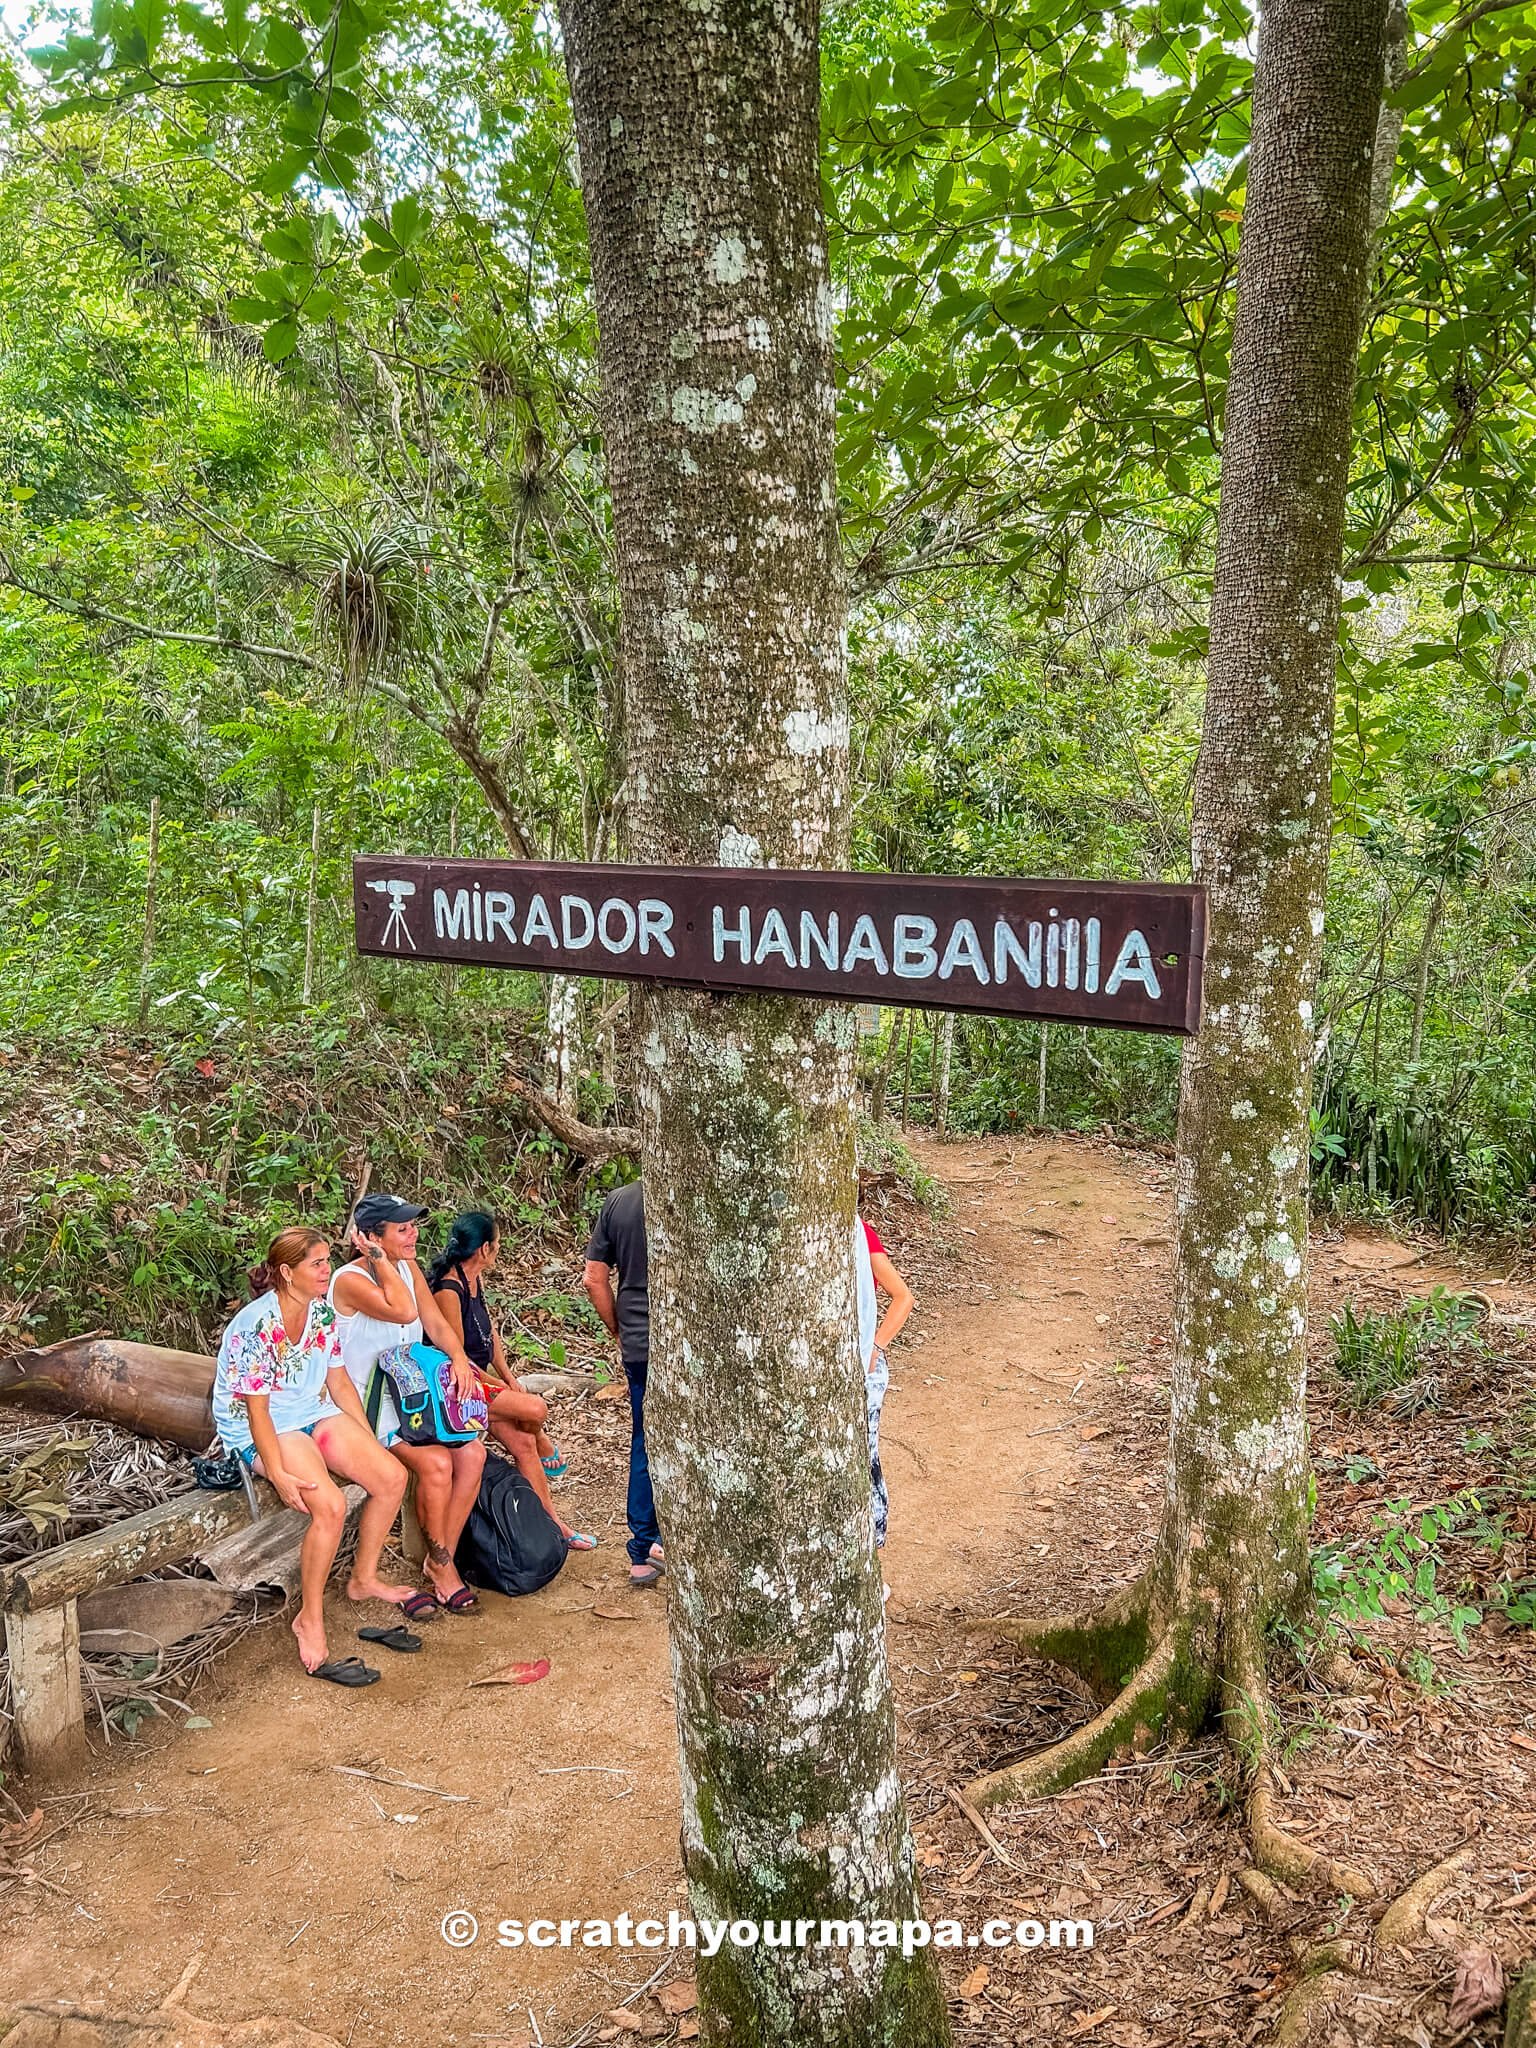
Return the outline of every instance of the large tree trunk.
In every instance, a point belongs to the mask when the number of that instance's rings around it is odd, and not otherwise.
[[[1209,888],[1206,1024],[1186,1052],[1179,1129],[1176,1336],[1171,1454],[1153,1605],[1168,1614],[1195,1591],[1219,1606],[1228,1659],[1253,1660],[1267,1624],[1301,1604],[1308,1591],[1306,1411],[1309,1119],[1314,1052],[1313,1003],[1321,956],[1331,823],[1331,758],[1341,563],[1357,360],[1371,253],[1371,162],[1383,86],[1385,0],[1271,0],[1260,29],[1231,376],[1227,394],[1207,698],[1194,799],[1193,872]]]
[[[1321,950],[1331,817],[1330,777],[1340,570],[1356,366],[1371,248],[1371,156],[1381,101],[1386,0],[1272,0],[1261,20],[1225,438],[1207,700],[1194,799],[1193,870],[1210,891],[1204,1025],[1185,1055],[1179,1131],[1176,1309],[1171,1438],[1163,1522],[1149,1575],[1101,1617],[1055,1625],[1020,1621],[1008,1631],[1103,1680],[1141,1659],[1137,1677],[1088,1729],[1042,1757],[981,1782],[973,1796],[991,1800],[1071,1779],[1147,1729],[1196,1727],[1224,1688],[1228,1707],[1261,1688],[1265,1629],[1305,1606],[1309,1592],[1305,1344],[1313,1000]]]
[[[699,9],[645,0],[565,0],[562,7],[592,252],[623,620],[632,857],[677,864],[846,866],[849,843],[843,589],[835,516],[831,297],[819,191],[818,24],[814,0],[723,0]],[[853,1014],[832,1004],[650,990],[636,996],[636,1041],[649,1244],[652,1353],[646,1427],[666,1542],[683,1794],[683,1851],[694,1909],[715,1919],[917,1919],[911,1834],[899,1785],[872,1523],[853,1289]],[[932,1956],[897,1950],[727,1947],[699,1968],[703,2040],[738,2047],[944,2043],[948,2025]]]

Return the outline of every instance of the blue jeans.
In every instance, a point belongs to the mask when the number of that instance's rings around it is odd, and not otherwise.
[[[887,1537],[889,1510],[889,1498],[879,1451],[879,1430],[883,1405],[889,1383],[889,1370],[885,1353],[878,1349],[866,1374],[868,1445],[876,1546],[883,1549]]]
[[[652,1545],[661,1542],[644,1433],[644,1397],[647,1383],[648,1361],[647,1357],[636,1360],[624,1360],[624,1368],[630,1396],[632,1428],[627,1495],[627,1520],[630,1532],[627,1550],[631,1563],[646,1563]]]

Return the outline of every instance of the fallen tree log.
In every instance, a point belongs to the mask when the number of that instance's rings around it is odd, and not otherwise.
[[[97,1334],[11,1354],[0,1361],[0,1399],[21,1400],[48,1413],[76,1414],[196,1451],[204,1450],[213,1435],[211,1404],[214,1361],[206,1356],[124,1341]]]
[[[212,1492],[193,1489],[142,1513],[26,1558],[0,1574],[0,1611],[17,1615],[34,1614],[73,1601],[104,1586],[120,1585],[169,1564],[178,1563],[250,1524],[250,1511],[243,1491]],[[256,1481],[257,1495],[264,1513],[278,1503],[265,1481]],[[308,1519],[294,1515],[296,1525]]]

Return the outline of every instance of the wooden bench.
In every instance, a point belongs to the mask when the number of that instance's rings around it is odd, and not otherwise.
[[[0,1610],[4,1615],[14,1726],[23,1768],[34,1779],[59,1778],[87,1759],[77,1603],[87,1593],[128,1582],[166,1565],[183,1563],[251,1524],[245,1491],[215,1492],[194,1489],[127,1519],[28,1558],[0,1574]],[[284,1512],[273,1489],[260,1480],[254,1482],[262,1513]]]

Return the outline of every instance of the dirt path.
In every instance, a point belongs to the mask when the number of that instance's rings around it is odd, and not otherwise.
[[[0,1906],[6,1990],[137,2008],[154,2005],[196,1953],[206,1956],[187,2009],[229,2022],[267,2011],[299,2019],[359,2048],[528,2036],[528,2007],[554,2041],[643,1980],[638,1957],[446,1949],[436,1931],[444,1910],[466,1905],[490,1923],[500,1916],[588,1916],[670,1909],[679,1893],[674,1733],[661,1600],[628,1593],[622,1542],[622,1402],[607,1412],[601,1472],[568,1488],[569,1515],[600,1533],[603,1549],[573,1562],[545,1594],[516,1603],[489,1598],[483,1619],[437,1619],[422,1656],[385,1658],[385,1684],[351,1695],[298,1677],[282,1623],[251,1632],[196,1702],[214,1726],[115,1747],[94,1765],[88,1817],[68,1835],[64,1892],[14,1891]],[[886,1439],[894,1508],[888,1570],[896,1613],[964,1598],[1026,1495],[1071,1479],[1073,1388],[1109,1358],[1112,1247],[1158,1227],[1142,1189],[1068,1147],[948,1146],[929,1161],[951,1187],[957,1258],[921,1258],[919,1311],[896,1357]],[[551,1677],[532,1687],[471,1689],[468,1681],[508,1660],[549,1657]],[[468,1796],[463,1805],[339,1774],[333,1764],[377,1770]],[[332,1600],[333,1647],[350,1648],[346,1603]],[[1071,1229],[1070,1250],[1048,1232]]]
[[[661,1598],[627,1592],[621,1502],[627,1414],[622,1400],[586,1410],[566,1513],[603,1540],[540,1596],[516,1603],[489,1598],[481,1618],[436,1620],[421,1657],[384,1659],[386,1684],[352,1695],[299,1677],[282,1623],[250,1632],[197,1699],[212,1728],[154,1734],[96,1759],[87,1810],[40,1866],[62,1889],[14,1889],[0,1898],[0,1992],[147,2010],[203,1955],[186,2010],[225,2023],[271,2012],[361,2047],[559,2041],[639,1987],[655,1964],[637,1952],[449,1951],[437,1934],[445,1910],[465,1906],[489,1927],[498,1917],[664,1915],[680,1898],[674,1732]],[[873,1211],[920,1304],[894,1360],[884,1442],[892,1495],[890,1638],[934,1913],[973,1911],[974,1842],[946,1805],[943,1787],[977,1766],[934,1748],[971,1739],[932,1713],[954,1694],[943,1670],[977,1659],[958,1618],[1004,1596],[1026,1606],[1132,1568],[1154,1526],[1160,1452],[1126,1436],[1129,1411],[1159,1386],[1170,1254],[1165,1170],[1158,1163],[1071,1141],[989,1141],[927,1148],[924,1163],[948,1185],[953,1213],[937,1234],[912,1231],[903,1205]],[[996,1692],[998,1738],[1013,1747],[1060,1732],[1061,1695],[983,1655],[974,1708]],[[1324,1307],[1341,1280],[1394,1293],[1414,1255],[1381,1239],[1340,1245],[1317,1280]],[[471,1689],[469,1681],[511,1659],[550,1658],[551,1676],[532,1687]],[[460,1803],[339,1773],[339,1764],[462,1794]],[[351,1648],[345,1602],[333,1601],[333,1649]],[[1091,1874],[1056,1900],[1075,1911],[1098,1886]],[[1004,2026],[992,2039],[1054,2039]],[[1418,1263],[1412,1285],[1441,1277]]]

